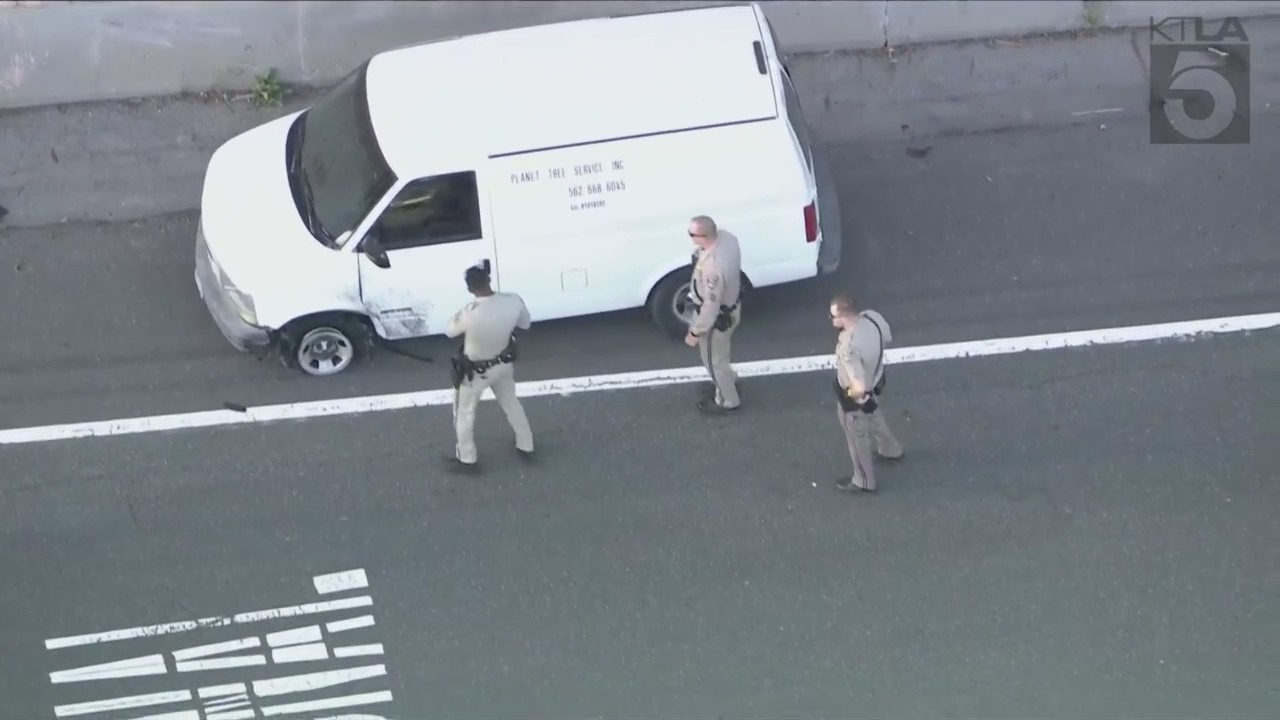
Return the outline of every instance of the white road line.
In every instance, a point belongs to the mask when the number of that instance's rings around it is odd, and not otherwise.
[[[132,720],[202,720],[199,710],[184,710],[179,711],[154,715],[148,715],[144,717],[135,718]]]
[[[208,711],[232,709],[240,707],[250,707],[251,704],[247,692],[242,694],[206,701],[203,706]]]
[[[355,589],[360,589],[368,587],[367,576],[363,568],[318,576],[312,578],[318,594],[328,594]]]
[[[236,695],[243,694],[247,696],[248,688],[243,682],[223,685],[202,687],[197,690],[198,696],[202,699]]]
[[[50,679],[53,684],[80,682],[103,679],[167,674],[167,669],[164,657],[158,654],[151,655],[98,664],[50,673]]]
[[[384,651],[383,645],[379,643],[372,644],[334,647],[334,658],[345,658],[375,655],[382,655]]]
[[[251,655],[249,656],[235,656],[224,658],[215,658],[176,662],[175,668],[177,672],[197,672],[266,665],[268,661],[264,655]]]
[[[269,647],[276,648],[292,645],[317,642],[323,638],[319,625],[313,625],[304,627],[271,633],[266,635],[267,642]]]
[[[206,715],[204,720],[253,720],[258,717],[256,712],[252,707],[247,709],[218,712],[214,711],[209,711]]]
[[[244,425],[388,411],[453,404],[452,389],[414,392],[251,407],[244,411],[220,410],[0,430],[0,444],[21,444],[235,425]],[[1137,343],[1185,338],[1206,334],[1238,333],[1280,327],[1280,313],[1261,314],[1028,336],[1000,338],[889,349],[886,353],[885,364],[903,364],[1094,346]],[[518,396],[533,397],[667,386],[705,380],[705,367],[690,367],[518,383]],[[832,370],[830,354],[733,364],[739,377],[772,376]]]
[[[359,628],[373,626],[375,622],[372,615],[365,615],[356,617],[327,623],[326,628],[328,632],[333,633],[341,632]]]
[[[324,643],[320,642],[277,649],[272,650],[272,662],[278,664],[316,661],[329,659],[328,650]]]
[[[134,708],[168,704],[179,702],[188,701],[193,698],[189,690],[176,691],[114,698],[109,700],[86,702],[60,706],[54,708],[56,717],[64,717],[94,713],[112,712]]]
[[[254,720],[258,713],[251,707],[244,710],[225,710],[220,712],[211,710],[205,715],[205,720]]]
[[[174,651],[173,656],[176,661],[185,661],[206,658],[210,656],[224,654],[232,651],[259,647],[261,643],[260,639],[256,637],[248,637],[235,640],[197,646]]]
[[[379,664],[337,670],[293,675],[264,680],[253,681],[252,686],[255,697],[262,698],[316,690],[354,682],[360,680],[386,675],[385,665]]]
[[[1100,109],[1081,111],[1077,111],[1070,113],[1074,116],[1085,116],[1099,114],[1105,114],[1123,112],[1123,108],[1106,108],[1104,109]]]
[[[284,715],[365,705],[391,702],[394,696],[388,691],[343,696],[314,701],[299,702],[285,705],[271,706],[262,708],[263,715],[269,717],[277,715]]]
[[[45,641],[46,648],[50,650],[92,644],[184,632],[204,628],[222,627],[235,624],[244,624],[284,618],[324,613],[372,605],[372,597],[367,595],[356,597],[243,613],[231,616],[212,617],[195,620],[129,628],[111,631],[50,639]]]

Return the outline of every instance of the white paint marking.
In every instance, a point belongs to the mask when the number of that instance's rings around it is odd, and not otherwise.
[[[197,694],[201,699],[212,698],[242,694],[247,694],[248,690],[247,686],[243,683],[234,683],[222,685],[201,687],[197,690]]]
[[[1104,108],[1106,109],[1101,109],[1081,111],[1077,111],[1070,113],[1074,116],[1084,116],[1100,114],[1105,114],[1123,112],[1123,108]]]
[[[201,720],[199,711],[195,710],[182,710],[184,711],[169,712],[156,715],[148,715],[144,717],[136,718],[132,720]]]
[[[50,673],[50,679],[53,684],[88,681],[104,679],[134,677],[150,675],[164,675],[167,671],[164,656],[156,654],[59,671]]]
[[[381,643],[371,644],[351,646],[334,647],[334,658],[344,658],[375,655],[383,655],[383,647]]]
[[[180,662],[176,663],[176,672],[195,672],[264,665],[268,664],[265,655],[252,655],[250,656],[238,656],[226,658],[217,658]]]
[[[261,643],[258,637],[248,637],[235,640],[197,646],[174,651],[173,656],[176,661],[185,661],[198,659],[233,651],[259,647]]]
[[[324,643],[311,643],[313,644],[300,645],[278,649],[272,651],[272,662],[281,664],[287,663],[325,660],[329,658],[327,649]]]
[[[284,705],[266,707],[261,710],[265,716],[271,716],[357,706],[362,705],[391,702],[394,696],[388,691],[344,696],[314,701],[302,702]]]
[[[19,444],[236,425],[244,425],[379,412],[452,404],[453,391],[449,389],[250,407],[243,411],[219,410],[0,430],[0,444]],[[1207,334],[1238,333],[1280,327],[1280,312],[1179,322],[961,342],[887,349],[885,364],[902,364],[1092,346],[1135,343],[1184,338]],[[518,383],[518,395],[528,397],[659,387],[705,380],[706,369],[701,366]],[[767,376],[829,371],[833,368],[830,355],[822,355],[739,363],[733,366],[740,377]]]
[[[327,623],[326,628],[328,632],[334,633],[371,626],[375,624],[373,615],[364,615],[356,617]]]
[[[327,594],[349,590],[367,588],[369,583],[364,569],[353,570],[314,577],[314,583],[318,594]]]
[[[248,707],[250,703],[247,693],[211,700],[205,703],[206,710],[225,710],[229,708]]]
[[[251,708],[246,710],[239,710],[219,712],[215,712],[211,711],[206,714],[205,720],[252,720],[258,717],[257,712]]]
[[[273,648],[316,642],[323,638],[318,624],[306,627],[298,628],[267,634],[266,637],[268,645]]]
[[[285,618],[318,614],[373,605],[369,595],[251,612],[228,616],[204,618],[196,620],[137,627],[117,630],[51,639],[45,641],[46,648],[50,650],[78,646],[191,631],[203,628],[222,627],[235,624],[245,624]]]
[[[358,680],[386,675],[385,666],[380,664],[337,670],[287,676],[265,680],[253,681],[253,694],[259,697],[266,697],[314,690],[354,682]]]
[[[192,696],[189,690],[182,690],[144,695],[128,696],[99,701],[86,702],[54,707],[56,717],[65,717],[95,713],[113,713],[117,711],[134,708],[168,704],[192,700]]]

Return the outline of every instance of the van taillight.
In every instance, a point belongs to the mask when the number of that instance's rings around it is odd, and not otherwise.
[[[804,219],[806,238],[806,243],[811,243],[816,241],[819,233],[817,216],[816,201],[805,206],[804,211]]]

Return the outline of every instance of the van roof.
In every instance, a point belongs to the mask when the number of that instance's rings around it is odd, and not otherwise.
[[[778,116],[771,73],[759,70],[756,52],[764,52],[766,67],[774,61],[764,38],[764,15],[753,3],[561,22],[472,35],[385,51],[372,58],[367,69],[367,94],[372,125],[389,164],[400,177],[467,169],[484,158],[683,130],[772,119]]]

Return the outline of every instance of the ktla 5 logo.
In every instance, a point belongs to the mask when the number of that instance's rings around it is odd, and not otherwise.
[[[1215,33],[1206,32],[1204,19],[1197,17],[1174,17],[1151,23],[1151,141],[1157,143],[1247,143],[1249,139],[1249,74],[1248,39],[1238,18],[1224,18]]]

